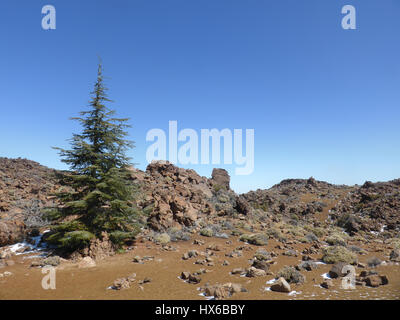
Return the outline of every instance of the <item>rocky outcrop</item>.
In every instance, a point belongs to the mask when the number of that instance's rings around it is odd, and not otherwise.
[[[131,172],[132,180],[140,185],[142,193],[136,204],[144,210],[149,212],[147,222],[151,229],[158,231],[162,231],[172,228],[195,227],[199,220],[212,218],[216,216],[232,215],[235,213],[240,213],[247,214],[251,209],[244,199],[242,199],[229,188],[229,176],[226,170],[222,169],[214,169],[213,174],[211,179],[199,176],[194,170],[179,168],[168,162],[162,161],[157,161],[148,165],[144,173],[138,170],[132,169]]]
[[[289,217],[296,215],[300,218],[304,217],[306,218],[322,212],[326,205],[324,201],[338,199],[341,192],[350,188],[345,186],[336,186],[322,181],[318,181],[313,178],[306,179],[287,179],[266,190],[259,189],[255,191],[251,191],[240,196],[253,208],[261,210],[272,215],[283,215]],[[305,201],[305,198],[309,198],[309,201]],[[310,200],[312,199],[321,199],[319,200]]]
[[[51,195],[60,187],[55,176],[56,171],[45,167],[33,161],[22,159],[16,159],[0,158],[0,246],[14,243],[23,239],[30,230],[44,226],[47,222],[43,215],[43,207],[54,206],[54,197]]]
[[[229,175],[224,169],[214,169],[213,178],[202,177],[193,170],[179,168],[168,162],[154,162],[149,164],[145,172],[130,167],[131,181],[138,187],[136,192],[133,196],[139,209],[141,209],[146,213],[144,222],[153,230],[161,231],[186,228],[185,233],[191,228],[197,228],[199,221],[211,221],[218,216],[231,216],[237,213],[250,214],[251,208],[245,199],[235,194],[229,187]],[[0,158],[0,246],[14,243],[23,239],[32,228],[39,228],[49,223],[44,219],[43,208],[56,206],[56,200],[53,194],[62,188],[57,182],[57,171],[49,169],[32,161],[21,159],[10,159]],[[97,258],[103,254],[92,246],[83,255],[88,255]],[[99,251],[111,251],[107,248],[103,248]],[[98,243],[96,248],[103,247]]]
[[[200,176],[193,170],[180,168],[168,162],[161,161],[150,163],[144,172],[135,168],[130,169],[132,185],[138,186],[132,198],[136,203],[137,207],[145,213],[141,218],[148,227],[144,231],[144,236],[151,235],[160,243],[181,240],[189,240],[191,234],[196,233],[206,236],[228,237],[231,232],[241,236],[242,241],[265,246],[268,236],[285,241],[283,233],[269,226],[280,221],[295,226],[301,223],[318,228],[328,228],[332,225],[339,225],[352,235],[360,231],[369,231],[375,235],[385,234],[385,238],[395,238],[400,229],[400,179],[382,183],[373,183],[367,182],[361,187],[336,186],[313,178],[305,179],[287,179],[267,190],[258,190],[239,195],[230,189],[230,177],[225,169],[214,169],[210,178]],[[35,228],[40,228],[47,223],[43,214],[43,208],[57,205],[53,194],[63,187],[57,184],[56,172],[29,160],[0,158],[0,245],[11,244],[24,238],[28,232]],[[108,241],[98,240],[83,254],[96,258],[111,254],[113,251]],[[310,232],[303,237],[302,241],[318,241],[319,237]],[[333,220],[315,221],[323,212]],[[242,226],[248,232],[236,231],[238,225]],[[260,232],[260,236],[254,239],[249,236]],[[329,207],[328,213],[327,202],[335,203]],[[335,258],[329,263],[335,263]],[[297,232],[294,228],[291,232]],[[267,230],[267,236],[263,230]]]
[[[230,177],[228,173],[225,169],[221,169],[215,168],[212,172],[212,176],[211,181],[212,183],[216,188],[221,187],[225,189],[225,190],[229,190],[230,188]]]
[[[24,236],[25,236],[27,232],[26,230],[26,226],[21,218],[14,220],[10,220],[0,221],[0,246],[2,246],[14,243],[22,240]]]
[[[360,231],[380,233],[386,233],[386,237],[394,237],[400,230],[400,179],[391,181],[374,183],[370,182],[365,183],[361,187],[357,188],[351,192],[332,209],[331,218],[335,220],[338,225],[342,227],[348,232],[353,235]]]
[[[167,162],[154,162],[147,167],[145,176],[143,178],[141,185],[144,192],[144,197],[138,201],[138,205],[144,209],[150,208],[148,223],[151,228],[155,230],[164,230],[172,227],[193,226],[195,223],[199,214],[208,214],[212,213],[214,209],[207,200],[212,197],[211,188],[207,178],[201,177],[193,170],[186,170],[175,166]]]
[[[236,204],[235,209],[236,209],[238,213],[242,214],[247,215],[252,212],[252,208],[251,206],[244,196],[240,195],[241,196],[236,197]]]

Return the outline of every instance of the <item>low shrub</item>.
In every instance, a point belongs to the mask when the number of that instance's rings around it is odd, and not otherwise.
[[[262,234],[244,234],[238,239],[241,241],[246,242],[250,244],[256,245],[258,246],[267,245],[268,241],[268,237],[266,235]]]
[[[190,232],[186,231],[183,228],[182,230],[177,228],[169,228],[167,232],[170,237],[170,241],[174,242],[179,241],[188,241],[191,239],[191,235]]]
[[[308,242],[314,242],[318,241],[318,237],[313,233],[311,232],[312,233],[308,233],[305,237],[305,238],[307,241]]]
[[[314,227],[311,225],[305,225],[304,228],[307,231],[314,234],[319,238],[320,238],[326,235],[327,232],[325,228],[319,227]]]
[[[161,233],[157,234],[154,238],[154,240],[158,243],[162,244],[166,244],[170,242],[171,240],[171,238],[168,233]]]
[[[215,184],[214,183],[213,188],[216,193],[220,191],[221,190],[226,190],[225,186],[217,184]]]
[[[128,232],[118,231],[110,232],[109,235],[110,241],[119,246],[122,246],[127,241],[134,239],[137,234],[140,231],[138,230],[135,232]]]
[[[204,228],[200,230],[200,235],[207,237],[212,237],[214,235],[214,231],[210,228]]]
[[[279,229],[272,227],[266,231],[266,233],[270,239],[274,239],[281,242],[285,242],[287,239]]]
[[[396,249],[400,249],[400,239],[398,238],[393,238],[389,240],[390,245],[394,247]]]
[[[365,250],[357,246],[353,245],[346,247],[351,251],[358,254],[365,254],[366,252]]]
[[[264,249],[260,249],[258,250],[257,250],[254,256],[254,258],[260,261],[269,260],[272,258],[270,253]]]
[[[231,235],[236,236],[240,236],[244,233],[243,232],[237,229],[235,229],[231,231]]]
[[[277,278],[282,277],[289,283],[293,283],[300,284],[305,282],[305,277],[297,270],[294,267],[286,266],[280,270],[277,274]]]
[[[326,239],[326,241],[329,245],[336,246],[334,245],[346,246],[346,242],[344,238],[340,235],[336,233],[335,233],[331,235]]]
[[[323,249],[323,256],[322,258],[323,262],[330,264],[334,264],[338,262],[345,262],[350,264],[354,264],[357,260],[357,255],[346,248],[342,246],[336,245],[335,246],[331,246],[324,248]]]

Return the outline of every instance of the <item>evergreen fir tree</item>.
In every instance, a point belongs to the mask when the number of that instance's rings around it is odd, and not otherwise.
[[[75,250],[86,246],[92,238],[99,236],[102,231],[107,231],[114,242],[119,243],[125,239],[134,237],[139,232],[139,213],[131,202],[135,187],[129,184],[127,168],[130,164],[130,159],[125,154],[127,150],[133,146],[133,142],[126,139],[127,133],[126,128],[130,127],[127,123],[128,119],[114,118],[115,111],[107,108],[104,103],[111,102],[106,95],[107,88],[103,84],[102,64],[99,63],[97,78],[90,103],[90,110],[81,112],[81,116],[71,119],[79,121],[83,128],[81,134],[74,134],[71,140],[71,149],[56,148],[59,152],[63,162],[70,166],[71,171],[61,174],[61,182],[70,187],[69,191],[58,194],[62,204],[55,216],[61,222],[54,228],[54,232],[46,240],[68,250]],[[70,220],[65,218],[72,215],[77,218]]]

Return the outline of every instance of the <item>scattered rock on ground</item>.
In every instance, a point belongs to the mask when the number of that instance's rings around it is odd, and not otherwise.
[[[329,276],[332,278],[336,278],[345,276],[347,273],[348,272],[343,272],[345,266],[348,265],[347,263],[343,262],[336,262],[332,267],[329,272]]]
[[[291,292],[291,288],[288,282],[282,277],[281,277],[269,288],[273,291],[287,293]]]
[[[78,264],[78,268],[89,268],[96,267],[96,263],[91,257],[87,256],[88,257],[84,257]]]
[[[261,277],[266,276],[266,271],[261,269],[258,269],[254,267],[250,267],[247,271],[246,276],[249,277]]]
[[[203,289],[206,296],[212,296],[217,300],[225,299],[230,297],[235,293],[243,292],[247,292],[247,290],[240,284],[230,283],[226,283],[222,285],[218,284],[211,286],[207,286]]]
[[[326,289],[331,289],[334,285],[333,286],[333,281],[330,279],[326,279],[328,280],[324,280],[321,284],[321,288],[322,287]]]

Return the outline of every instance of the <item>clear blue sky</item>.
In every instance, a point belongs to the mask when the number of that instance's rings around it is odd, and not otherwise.
[[[396,0],[291,0],[122,0],[108,1],[45,0],[2,0],[0,4],[0,156],[29,158],[50,167],[65,168],[52,146],[68,147],[66,140],[79,130],[78,125],[68,119],[86,108],[96,75],[97,56],[102,56],[110,97],[116,102],[110,106],[122,117],[130,117],[133,127],[129,132],[137,147],[129,153],[141,169],[145,169],[146,133],[151,128],[168,129],[168,120],[177,120],[179,129],[224,128],[255,128],[255,171],[250,176],[232,176],[232,186],[237,192],[269,187],[285,178],[314,178],[340,184],[360,184],[367,180],[387,180],[400,177],[400,1]],[[46,31],[41,28],[41,7],[47,4],[54,5],[57,11],[57,29]],[[341,8],[348,3],[357,9],[357,30],[341,29]],[[193,169],[206,176],[211,176],[211,166],[194,165]],[[232,174],[234,166],[225,166]]]

